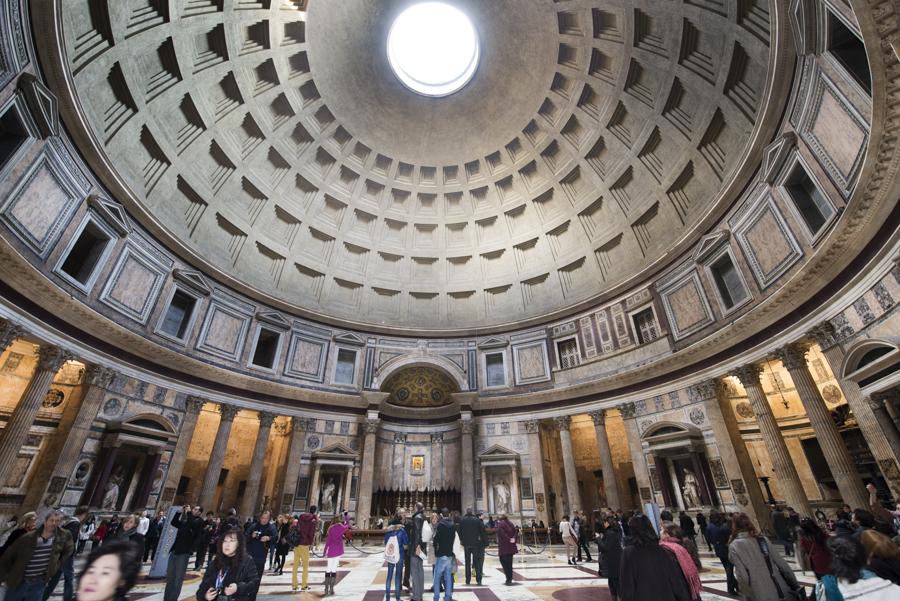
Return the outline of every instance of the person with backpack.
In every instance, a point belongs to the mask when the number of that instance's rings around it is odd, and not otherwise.
[[[409,542],[407,534],[403,524],[402,516],[398,513],[394,517],[389,524],[384,535],[384,553],[388,566],[388,570],[385,588],[385,601],[390,601],[392,578],[395,584],[395,599],[400,600],[402,578],[404,562],[404,549]]]
[[[302,513],[298,518],[296,523],[288,533],[288,543],[294,550],[294,560],[292,570],[292,589],[295,593],[298,589],[297,575],[298,563],[302,565],[302,575],[301,590],[309,591],[308,581],[310,560],[309,559],[310,546],[313,544],[318,524],[317,508],[313,504],[308,512]]]

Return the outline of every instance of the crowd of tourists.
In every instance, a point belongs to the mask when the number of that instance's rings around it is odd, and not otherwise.
[[[710,513],[661,511],[658,516],[612,510],[594,511],[593,523],[580,511],[550,525],[563,541],[568,565],[594,561],[590,547],[596,545],[599,576],[607,579],[612,601],[700,601],[702,586],[698,540],[719,559],[725,571],[728,593],[751,601],[883,601],[900,599],[900,504],[890,511],[878,504],[875,488],[870,485],[870,508],[842,508],[829,516],[819,510],[812,516],[802,516],[789,507],[773,506],[765,528],[774,535],[768,539],[745,513]],[[309,591],[310,556],[320,544],[326,563],[324,595],[334,595],[339,563],[353,529],[346,511],[324,521],[313,506],[301,514],[273,516],[266,511],[241,523],[234,508],[222,517],[186,504],[167,521],[165,514],[121,515],[98,521],[82,506],[71,516],[51,510],[40,524],[34,512],[12,521],[0,535],[0,583],[6,586],[5,601],[47,601],[63,580],[63,601],[124,601],[143,565],[162,551],[161,537],[167,525],[175,531],[166,553],[164,601],[178,601],[190,565],[203,575],[195,596],[198,601],[254,601],[267,568],[274,575],[283,574],[288,553],[293,552],[292,591]],[[467,508],[464,516],[446,509],[427,512],[420,502],[410,516],[403,510],[375,525],[382,529],[386,565],[385,600],[398,599],[406,588],[412,601],[423,601],[427,581],[433,601],[452,601],[454,583],[483,585],[485,549],[495,544],[506,586],[514,583],[513,563],[522,534],[543,528],[542,521],[516,527],[505,514],[487,516]],[[785,558],[795,557],[800,569],[814,573],[817,585],[807,592]],[[76,583],[74,557],[86,551],[88,542],[92,545]]]

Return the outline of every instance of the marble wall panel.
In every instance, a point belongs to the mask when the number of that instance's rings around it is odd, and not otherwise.
[[[672,330],[673,337],[677,340],[699,330],[713,321],[711,310],[696,269],[692,268],[680,277],[662,287],[659,292]]]
[[[513,346],[513,352],[516,384],[520,385],[550,380],[550,372],[545,339],[544,340]]]
[[[244,312],[241,307],[228,303],[226,299],[215,294],[209,306],[200,334],[197,349],[229,360],[238,360],[242,350],[252,316],[251,312]]]
[[[768,287],[803,256],[801,248],[771,196],[767,194],[758,200],[757,206],[750,210],[735,226],[735,235],[761,289]]]
[[[325,340],[305,335],[298,332],[292,332],[289,347],[285,368],[285,374],[297,378],[321,382],[323,380],[329,343]]]
[[[165,269],[147,254],[130,245],[125,247],[113,268],[100,296],[101,301],[118,312],[142,324],[146,322],[156,301],[165,279]]]

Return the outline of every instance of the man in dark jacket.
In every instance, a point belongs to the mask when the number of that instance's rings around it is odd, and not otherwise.
[[[62,564],[60,569],[53,578],[50,579],[44,592],[43,600],[47,601],[56,588],[61,577],[64,579],[64,584],[63,601],[73,601],[74,597],[74,554],[68,557]],[[87,518],[89,514],[89,509],[85,506],[81,506],[76,509],[74,516],[68,519],[63,521],[61,528],[67,530],[71,536],[73,541],[76,545],[79,537],[81,526]]]
[[[6,597],[7,601],[42,601],[43,595],[48,583],[57,575],[62,565],[74,552],[74,543],[71,535],[65,528],[59,527],[64,514],[57,510],[49,514],[42,526],[19,537],[6,551],[0,559],[0,583],[6,583],[8,590]]]
[[[725,516],[717,511],[711,511],[706,533],[707,539],[709,543],[713,548],[716,555],[723,565],[726,572],[727,588],[728,594],[737,595],[737,581],[734,574],[734,567],[729,558],[729,551],[728,547],[731,533],[730,523],[726,520]]]
[[[411,601],[423,601],[424,585],[424,569],[422,557],[426,556],[427,550],[427,545],[422,542],[422,531],[424,523],[424,507],[422,503],[418,502],[415,507],[415,512],[412,518],[412,527],[410,533],[409,540],[411,597]]]
[[[608,579],[611,601],[617,601],[619,594],[621,556],[623,548],[622,530],[615,516],[609,514],[604,522],[602,530],[602,538],[598,542],[598,548],[600,555],[600,562],[602,566],[602,572]]]
[[[270,542],[274,542],[277,532],[274,526],[271,522],[271,513],[265,510],[260,516],[258,521],[251,522],[245,530],[246,546],[246,551],[253,559],[256,565],[259,576],[260,582],[264,571],[269,546]],[[259,584],[257,584],[257,589],[251,596],[250,601],[255,601]]]
[[[485,526],[482,520],[475,516],[472,508],[467,508],[466,513],[460,523],[458,531],[460,541],[465,551],[465,579],[466,585],[470,585],[472,566],[474,568],[477,585],[482,585],[483,572],[484,552],[487,543]]]
[[[455,560],[453,553],[453,546],[456,534],[453,522],[451,518],[449,509],[445,507],[441,511],[441,518],[436,527],[433,540],[435,555],[435,565],[433,581],[434,601],[439,601],[441,586],[442,581],[445,593],[444,601],[451,601],[453,589],[452,566]]]
[[[771,517],[774,531],[778,541],[782,543],[784,547],[784,554],[788,557],[792,556],[794,551],[793,544],[793,531],[790,525],[788,516],[786,511],[783,511],[775,507],[772,512]]]
[[[203,526],[202,513],[202,508],[185,505],[180,512],[176,513],[169,524],[178,530],[169,553],[166,576],[166,584],[163,601],[178,601],[188,565],[189,559],[195,548],[195,541],[200,535]]]
[[[164,512],[160,511],[155,518],[151,519],[145,539],[145,547],[143,557],[144,562],[155,560],[155,553],[165,521],[165,516]]]
[[[313,504],[308,511],[298,516],[297,523],[292,527],[294,540],[289,542],[296,542],[294,549],[294,560],[292,572],[292,591],[298,591],[297,573],[298,564],[302,564],[302,576],[301,589],[305,591],[309,590],[308,582],[309,568],[309,550],[313,542],[318,522],[317,509]],[[289,538],[293,536],[289,532]]]

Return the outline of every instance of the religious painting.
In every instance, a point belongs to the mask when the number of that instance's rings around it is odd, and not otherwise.
[[[420,472],[424,471],[425,467],[424,455],[413,455],[411,458],[411,472]]]

